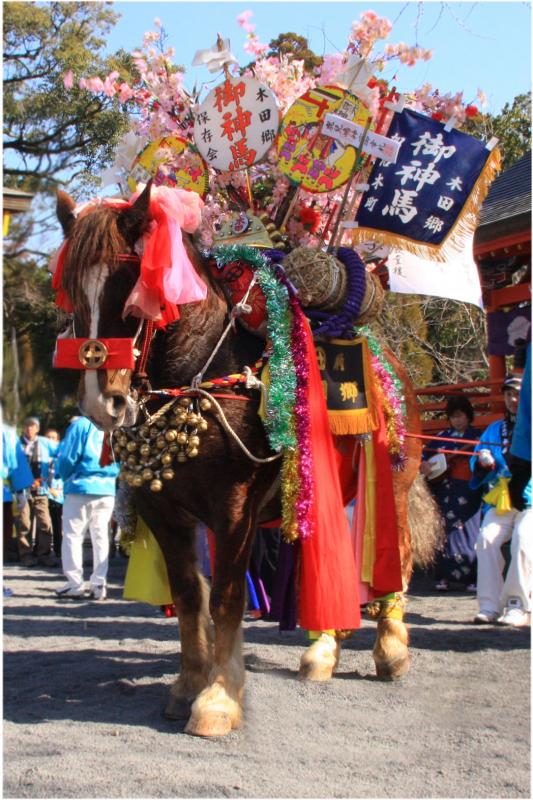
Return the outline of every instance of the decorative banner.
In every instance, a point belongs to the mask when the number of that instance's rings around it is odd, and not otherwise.
[[[363,141],[362,152],[375,156],[392,163],[396,163],[400,142],[378,134],[369,130],[364,136],[364,127],[343,118],[335,114],[327,114],[321,132],[326,136],[330,136],[345,145],[349,145],[358,149]]]
[[[53,356],[53,368],[82,369],[124,369],[133,370],[135,366],[134,343],[132,338],[115,338],[93,339],[69,338],[58,338]]]
[[[145,183],[152,177],[156,186],[162,185],[196,192],[203,198],[207,193],[209,186],[209,178],[207,169],[201,157],[187,141],[177,136],[169,136],[155,141],[148,145],[133,161],[128,179],[128,185],[132,192],[136,190],[137,183]]]
[[[495,311],[487,314],[488,332],[488,354],[503,356],[513,355],[515,344],[517,339],[531,340],[531,305],[521,307],[516,307],[508,311]]]
[[[395,116],[386,136],[401,142],[397,163],[377,161],[368,178],[369,189],[363,194],[356,218],[358,226],[353,233],[354,241],[379,241],[426,258],[447,259],[441,248],[446,244],[459,250],[464,246],[464,238],[473,233],[477,222],[477,212],[499,167],[500,157],[498,150],[489,151],[481,141],[454,129],[446,131],[443,124],[412,110],[405,110]]]
[[[373,407],[370,360],[367,340],[362,338],[352,340],[332,339],[328,340],[316,339],[315,344],[318,364],[322,379],[331,431],[337,435],[352,435],[366,433],[377,428],[378,424]]]
[[[477,266],[473,258],[473,238],[463,251],[446,250],[446,261],[438,261],[434,259],[426,259],[404,250],[392,249],[387,258],[390,290],[394,292],[442,297],[470,303],[483,308],[482,294]]]
[[[195,114],[194,133],[195,144],[208,165],[222,171],[233,171],[243,169],[256,163],[264,157],[276,139],[280,116],[275,97],[268,87],[251,77],[229,77],[209,94]]]
[[[328,134],[324,135],[323,124],[328,113],[333,113],[338,117],[365,127],[370,116],[370,112],[359,99],[342,88],[328,85],[314,87],[297,99],[284,116],[277,144],[278,160],[278,167],[293,183],[298,184],[308,191],[316,193],[328,192],[341,186],[349,179],[354,166],[356,153],[353,146],[344,146]]]

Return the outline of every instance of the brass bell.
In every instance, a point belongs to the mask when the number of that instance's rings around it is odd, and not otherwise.
[[[139,450],[141,456],[149,456],[151,452],[150,444],[149,446],[146,442],[143,444],[142,444]]]
[[[149,435],[149,428],[144,425],[139,428],[139,429],[138,433],[140,437],[145,438]]]
[[[162,436],[158,436],[155,443],[157,448],[157,449],[161,450],[165,448],[166,444],[165,438]]]
[[[177,455],[177,460],[179,463],[183,463],[187,461],[187,456],[184,451],[180,451]]]
[[[186,432],[182,431],[178,433],[177,434],[176,439],[177,443],[182,445],[187,444],[188,440],[188,435]]]
[[[197,414],[193,412],[189,412],[187,415],[187,424],[192,426],[196,425],[199,419],[198,415]]]
[[[159,479],[153,479],[150,484],[150,488],[153,492],[157,492],[161,491],[163,487],[163,482]]]
[[[166,466],[172,463],[173,459],[172,453],[166,452],[162,454],[161,459],[161,463]]]
[[[126,447],[127,451],[131,453],[133,453],[137,448],[137,444],[135,441],[131,440],[127,442]]]
[[[179,399],[179,405],[183,408],[188,408],[188,407],[190,403],[190,399],[186,397],[183,397]]]
[[[203,418],[201,418],[198,422],[197,426],[199,431],[206,431],[208,428],[208,421]]]
[[[137,488],[141,486],[142,486],[143,482],[141,475],[137,474],[133,477],[131,484],[133,486]]]
[[[179,409],[179,412],[174,415],[176,424],[182,424],[186,422],[187,417],[187,413],[184,409]]]
[[[155,426],[151,426],[149,429],[149,434],[150,438],[153,438],[157,436],[159,432],[158,428]]]
[[[155,421],[156,426],[161,429],[162,428],[166,427],[166,420],[164,415],[160,417]]]
[[[142,471],[141,475],[142,479],[147,482],[153,479],[153,473],[151,469],[147,468],[146,468]]]
[[[188,443],[190,447],[198,447],[200,444],[200,439],[197,435],[193,435],[189,437]]]
[[[133,455],[129,455],[126,460],[126,463],[131,466],[136,466],[137,464],[137,460],[136,456]]]
[[[170,429],[165,432],[165,437],[166,441],[171,442],[175,440],[177,436],[177,432],[173,429]]]
[[[179,448],[177,443],[172,443],[174,444],[169,445],[168,449],[168,453],[174,454],[178,452]]]
[[[161,477],[165,480],[172,480],[175,474],[173,469],[168,468],[161,470]]]
[[[186,454],[188,458],[194,458],[198,456],[199,452],[198,448],[195,447],[187,449]]]
[[[201,397],[199,404],[201,409],[205,411],[210,410],[212,406],[212,404],[211,400],[205,397],[203,397],[202,399]]]
[[[134,473],[130,472],[128,472],[126,476],[126,483],[131,486],[133,486],[133,482],[135,478],[136,477]]]

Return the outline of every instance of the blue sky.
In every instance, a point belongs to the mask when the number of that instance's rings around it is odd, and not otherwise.
[[[465,102],[475,101],[478,88],[483,90],[488,100],[487,112],[497,113],[518,94],[526,92],[531,88],[531,6],[525,2],[383,2],[249,2],[175,2],[138,2],[131,0],[112,4],[121,17],[107,40],[110,52],[121,47],[130,50],[140,45],[145,31],[154,30],[153,19],[159,17],[168,35],[168,43],[176,49],[176,61],[187,68],[186,85],[190,88],[197,82],[214,79],[206,70],[190,66],[196,50],[213,46],[217,33],[230,38],[232,51],[242,66],[252,59],[242,49],[246,34],[236,23],[236,16],[246,9],[252,10],[257,35],[263,43],[283,32],[293,31],[307,38],[317,55],[344,49],[352,22],[364,11],[371,9],[395,23],[388,42],[395,43],[401,41],[433,50],[433,58],[414,67],[396,64],[384,74],[388,78],[396,77],[395,83],[400,91],[407,91],[428,82],[443,93],[463,90]]]

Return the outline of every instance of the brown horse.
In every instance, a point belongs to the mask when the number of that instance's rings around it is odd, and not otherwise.
[[[177,611],[181,641],[181,670],[173,686],[166,712],[171,718],[189,718],[186,732],[206,736],[222,735],[241,725],[244,667],[241,649],[241,624],[245,603],[245,575],[256,525],[279,516],[280,463],[271,450],[258,411],[258,394],[229,387],[220,402],[225,418],[211,409],[207,430],[203,430],[200,457],[184,457],[156,493],[144,482],[134,483],[136,509],[155,536],[165,558],[172,595]],[[139,320],[122,316],[123,307],[139,276],[139,260],[134,247],[148,225],[149,186],[132,205],[121,209],[98,205],[76,218],[72,199],[62,191],[58,197],[58,216],[69,244],[62,270],[62,287],[72,302],[74,335],[86,340],[133,338],[138,346]],[[205,300],[180,306],[180,319],[152,337],[146,371],[152,387],[189,387],[220,343],[205,374],[206,379],[242,372],[244,365],[254,364],[261,355],[265,343],[238,325],[220,344],[228,320],[228,303],[191,240],[183,235],[189,258],[209,288]],[[154,420],[167,399],[142,397],[139,386],[132,385],[132,369],[83,369],[79,386],[79,407],[98,427],[108,432],[137,424],[140,406]],[[374,653],[378,675],[391,678],[402,674],[408,667],[407,634],[402,620],[384,618],[378,621],[378,637]],[[404,583],[406,588],[412,563],[407,522],[407,495],[420,461],[420,445],[409,439],[407,469],[395,476]],[[339,641],[331,637],[324,637],[302,657],[300,676],[318,680],[330,678],[339,657]],[[210,593],[196,566],[195,525],[199,519],[215,533],[216,560]],[[414,396],[407,395],[411,429],[417,425]],[[239,441],[253,454],[253,461],[244,453]]]

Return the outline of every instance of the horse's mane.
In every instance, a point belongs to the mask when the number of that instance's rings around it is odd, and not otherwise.
[[[112,272],[118,264],[117,255],[125,250],[125,241],[118,227],[118,212],[113,209],[98,206],[95,210],[81,217],[76,221],[68,238],[68,246],[63,271],[63,287],[71,299],[75,307],[83,307],[85,303],[83,288],[87,268],[92,264],[99,263],[106,263]]]

